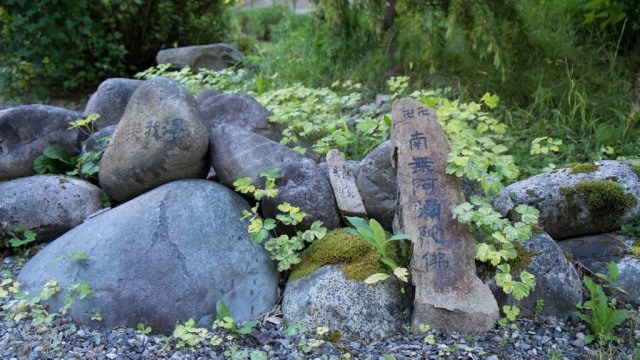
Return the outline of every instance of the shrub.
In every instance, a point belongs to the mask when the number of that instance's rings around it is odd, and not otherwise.
[[[22,95],[27,85],[41,84],[43,88],[62,88],[72,90],[84,85],[93,85],[104,78],[123,74],[135,68],[148,67],[154,63],[157,51],[164,47],[198,44],[222,40],[230,20],[226,0],[190,0],[186,1],[164,0],[155,3],[140,0],[128,2],[106,0],[100,1],[80,1],[52,0],[28,1],[6,0],[0,8],[0,65],[0,85],[14,96]]]

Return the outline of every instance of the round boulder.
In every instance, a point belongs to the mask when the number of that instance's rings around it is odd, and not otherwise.
[[[269,122],[268,119],[271,113],[253,98],[244,94],[218,94],[212,96],[202,95],[203,101],[199,103],[203,115],[203,119],[208,131],[210,131],[220,124],[230,124],[238,126],[248,131],[254,132],[274,141],[279,141],[282,137],[282,126],[278,124]]]
[[[615,290],[607,289],[612,296],[635,307],[640,305],[640,239],[617,234],[603,234],[598,235],[567,239],[559,242],[559,246],[570,254],[592,273],[600,273],[609,275],[608,263],[615,262],[618,268],[618,279],[615,285]]]
[[[124,78],[112,78],[106,80],[101,83],[95,93],[92,94],[85,108],[84,113],[85,116],[95,113],[101,115],[96,121],[96,125],[99,130],[109,126],[118,124],[126,108],[130,98],[137,88],[144,81]]]
[[[238,126],[227,124],[222,124],[215,127],[211,133],[211,165],[222,182],[230,186],[238,179],[244,177],[252,177],[255,186],[262,188],[265,180],[259,176],[262,172],[278,168],[282,169],[285,164],[306,158],[296,151],[258,134],[246,130]]]
[[[224,301],[236,321],[244,322],[271,308],[277,300],[279,274],[265,249],[249,238],[246,222],[240,220],[241,212],[250,208],[247,202],[231,190],[217,183],[204,180],[182,180],[163,185],[115,208],[91,218],[49,244],[24,265],[17,278],[23,289],[34,295],[40,292],[47,281],[56,280],[63,291],[47,301],[53,311],[63,306],[64,295],[76,296],[68,287],[73,284],[84,283],[91,287],[94,296],[76,300],[69,313],[79,324],[108,327],[121,326],[134,327],[141,322],[161,333],[170,333],[177,323],[193,319],[201,326],[208,326],[215,317],[216,301]],[[73,253],[84,253],[87,259],[79,260],[68,257]],[[90,318],[100,312],[102,319],[98,322]]]
[[[36,241],[40,242],[52,239],[81,223],[89,216],[102,208],[102,197],[104,193],[101,189],[86,181],[71,177],[56,175],[43,175],[22,178],[0,183],[0,229],[7,230],[13,230],[18,227],[31,230],[36,233]]]
[[[83,118],[82,113],[57,107],[42,105],[24,105],[0,111],[0,181],[36,174],[33,168],[34,160],[42,154],[43,150],[49,146],[57,146],[66,148],[72,156],[79,154],[81,141],[87,136],[78,129],[68,130],[69,122]]]
[[[618,161],[603,160],[585,164],[576,164],[571,167],[537,175],[525,180],[507,186],[503,191],[514,203],[505,202],[493,203],[497,210],[504,214],[519,204],[525,204],[536,207],[540,212],[539,223],[555,241],[582,235],[588,235],[617,230],[621,225],[631,221],[640,215],[640,181],[629,165]]]
[[[307,215],[301,223],[296,226],[296,230],[303,231],[310,228],[314,221],[320,220],[327,229],[337,229],[341,224],[341,218],[332,187],[330,183],[323,174],[318,164],[310,159],[302,159],[295,162],[288,163],[282,168],[281,177],[276,180],[277,195],[273,197],[264,197],[261,204],[265,216],[275,218],[278,213],[278,205],[286,202],[297,207]],[[279,228],[280,232],[292,234],[291,228]]]
[[[202,120],[202,116],[195,100],[187,90],[174,80],[162,77],[155,77],[144,82],[133,94],[104,154],[100,164],[99,178],[101,187],[114,199],[120,202],[128,200],[146,191],[175,180],[191,178],[203,178],[206,174],[207,168],[208,135]]]
[[[512,270],[515,274],[524,269],[535,276],[536,286],[528,296],[518,301],[512,295],[507,294],[491,280],[490,287],[500,307],[504,305],[515,305],[519,307],[523,316],[534,316],[536,312],[536,303],[539,299],[543,301],[544,305],[541,311],[541,315],[564,317],[568,316],[575,310],[575,306],[582,301],[582,285],[580,277],[571,263],[565,257],[557,243],[547,233],[537,233],[523,244],[524,254],[520,254],[516,265],[512,266]],[[519,265],[523,269],[516,269]]]
[[[369,153],[360,163],[357,170],[356,182],[367,213],[370,217],[375,219],[387,230],[391,229],[396,209],[397,201],[397,197],[396,170],[392,167],[390,159],[391,147],[391,141],[386,141]]]

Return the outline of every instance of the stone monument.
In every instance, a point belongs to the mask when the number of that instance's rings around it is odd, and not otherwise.
[[[326,156],[326,161],[329,171],[330,180],[336,200],[338,208],[342,216],[355,216],[364,218],[368,217],[360,194],[356,184],[355,177],[346,162],[344,155],[335,149],[331,149]]]
[[[412,249],[411,269],[415,295],[412,328],[416,332],[420,324],[427,324],[433,327],[463,332],[481,332],[491,329],[500,316],[497,303],[488,286],[477,277],[475,265],[475,240],[466,226],[452,218],[452,209],[465,201],[459,177],[444,173],[450,148],[447,137],[439,124],[434,111],[407,98],[395,102],[393,106],[392,144],[391,161],[397,172],[398,200],[394,230],[412,235]]]

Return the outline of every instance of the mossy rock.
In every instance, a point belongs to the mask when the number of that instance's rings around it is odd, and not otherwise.
[[[623,214],[633,207],[637,204],[637,200],[632,194],[626,194],[624,188],[616,182],[604,180],[589,180],[579,182],[573,187],[559,187],[559,193],[566,197],[570,197],[576,194],[589,205],[589,210],[593,215],[600,216],[611,214]]]
[[[630,255],[634,257],[635,258],[640,260],[640,238],[639,238],[635,240],[629,250]]]
[[[301,262],[292,268],[289,280],[292,281],[308,275],[324,265],[335,264],[344,274],[347,279],[358,281],[362,281],[371,275],[377,273],[386,273],[389,269],[380,260],[380,255],[375,248],[370,245],[361,237],[350,234],[343,229],[328,231],[324,238],[314,241],[301,255]],[[388,255],[399,264],[403,264],[397,242],[390,242],[387,248]]]
[[[592,162],[588,163],[573,163],[567,164],[567,168],[571,168],[571,174],[585,173],[589,173],[597,171],[599,168],[599,166]]]

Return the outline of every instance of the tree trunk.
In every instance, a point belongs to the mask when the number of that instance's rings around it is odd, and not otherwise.
[[[386,0],[386,6],[383,13],[382,32],[386,36],[392,26],[394,22],[396,15],[397,15],[395,7],[396,0]]]

